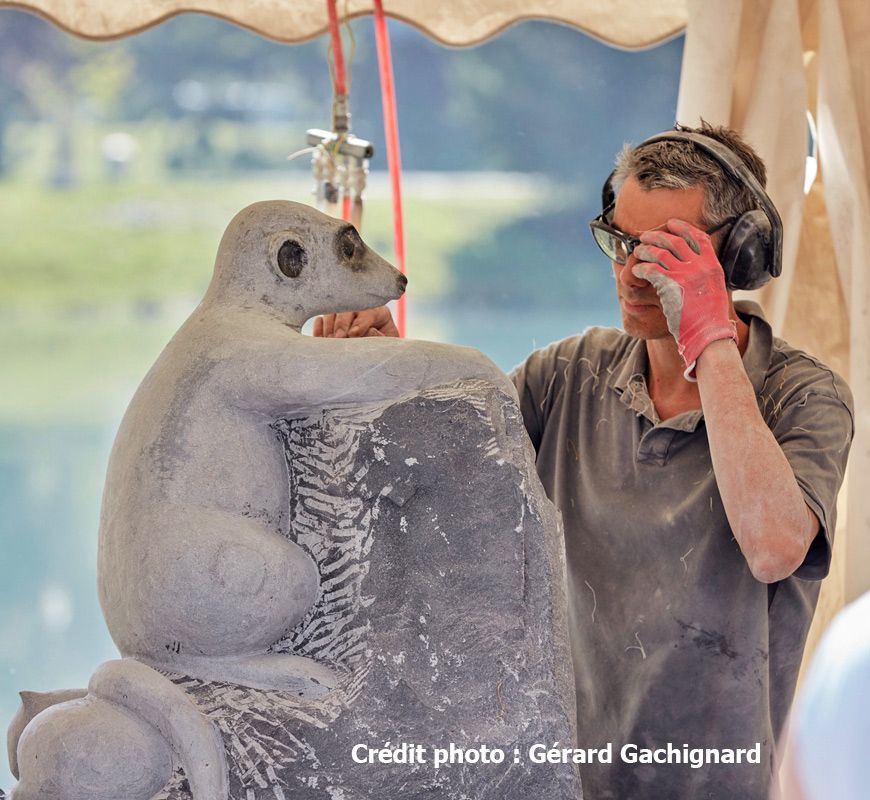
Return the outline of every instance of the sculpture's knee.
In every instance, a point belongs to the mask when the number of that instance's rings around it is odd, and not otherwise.
[[[86,797],[90,800],[148,800],[168,782],[172,774],[173,760],[170,746],[155,728],[116,705],[92,696],[57,704],[37,715],[24,730],[19,741],[17,751],[20,781],[12,791],[11,800],[63,800]]]
[[[264,554],[246,544],[239,542],[221,542],[216,549],[211,567],[214,576],[221,589],[234,596],[249,596],[258,594],[266,583],[270,567]]]
[[[283,633],[296,625],[316,602],[319,588],[319,572],[312,558],[299,546],[269,532],[262,536],[252,537],[244,542],[225,542],[217,549],[213,565],[213,578],[220,590],[226,592],[227,598],[251,623],[247,631],[258,639],[254,646],[267,648]]]
[[[303,618],[316,601],[319,588],[319,573],[313,559],[300,547],[274,532],[248,520],[221,516],[207,529],[189,532],[147,565],[147,572],[163,585],[139,605],[143,623],[145,634],[129,654],[168,663],[192,656],[227,656],[263,652]],[[153,577],[148,583],[152,591],[155,581]]]

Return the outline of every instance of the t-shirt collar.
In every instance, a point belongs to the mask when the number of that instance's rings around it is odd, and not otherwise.
[[[735,302],[735,309],[740,317],[750,326],[747,347],[743,356],[743,363],[756,395],[760,393],[765,381],[770,361],[773,342],[772,329],[767,321],[759,304],[749,300],[740,300]],[[621,396],[636,382],[639,375],[644,383],[648,364],[648,356],[644,341],[640,339],[633,339],[623,359],[620,367],[614,370],[609,380],[611,388]],[[634,408],[642,414],[646,409]]]
[[[743,356],[743,364],[756,395],[760,394],[768,373],[773,346],[773,333],[770,325],[764,316],[761,306],[756,302],[748,300],[740,300],[735,302],[735,309],[740,317],[749,325],[749,336],[746,350]]]

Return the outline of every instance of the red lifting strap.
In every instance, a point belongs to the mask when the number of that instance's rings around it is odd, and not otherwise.
[[[399,271],[406,273],[401,195],[401,164],[394,80],[389,37],[382,0],[374,0],[374,19],[382,98],[388,166],[391,181],[393,204],[395,253]],[[347,95],[347,87],[343,49],[335,0],[327,0],[329,23],[335,69],[335,95]],[[397,303],[397,325],[400,336],[405,337],[406,320],[405,299],[404,295]],[[345,195],[343,207],[343,216],[347,221],[350,217],[350,199]]]
[[[406,272],[401,194],[401,164],[394,80],[389,38],[382,0],[374,0],[374,17],[378,58],[382,92],[382,97],[388,165],[391,180],[393,203],[395,251],[399,269],[404,275]],[[400,336],[404,337],[406,319],[404,294],[397,302],[397,325]]]

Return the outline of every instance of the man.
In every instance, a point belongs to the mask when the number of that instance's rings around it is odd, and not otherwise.
[[[535,352],[512,373],[543,485],[564,516],[568,570],[569,617],[575,673],[579,747],[612,746],[612,762],[581,766],[586,795],[592,800],[707,798],[752,800],[765,798],[773,772],[774,746],[790,703],[820,580],[827,572],[835,523],[835,504],[853,431],[850,393],[841,378],[812,358],[775,338],[755,303],[733,303],[716,250],[730,245],[734,219],[755,208],[766,177],[762,162],[734,131],[704,125],[699,129],[683,128],[695,141],[649,141],[621,153],[614,176],[615,203],[593,226],[605,232],[614,275],[625,331],[595,328]],[[383,309],[319,320],[314,335],[396,335],[389,313]],[[696,142],[727,148],[744,179]]]

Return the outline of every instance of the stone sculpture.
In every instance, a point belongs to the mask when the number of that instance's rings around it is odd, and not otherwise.
[[[574,697],[565,619],[563,552],[557,514],[540,487],[510,381],[478,351],[432,343],[388,339],[324,340],[301,335],[300,328],[314,314],[381,305],[403,293],[406,279],[365,245],[352,227],[299,204],[279,201],[254,204],[236,215],[223,236],[209,290],[142,382],[122,422],[111,456],[104,494],[99,545],[99,591],[108,627],[123,657],[98,668],[87,689],[23,696],[24,704],[9,730],[9,761],[18,779],[11,800],[265,799],[461,798],[580,797],[579,779],[573,766],[532,766],[524,758],[530,744],[573,741]],[[504,764],[359,765],[352,758],[354,744],[382,747],[385,743],[467,748],[486,745],[506,752]]]

